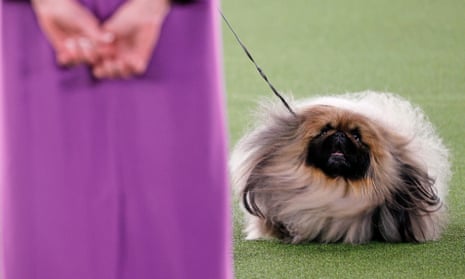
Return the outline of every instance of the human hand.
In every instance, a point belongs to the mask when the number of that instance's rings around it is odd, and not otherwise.
[[[100,24],[97,18],[90,12],[80,4],[73,0],[32,0],[33,7],[38,19],[40,25],[45,34],[54,48],[56,53],[56,58],[59,64],[66,65],[73,65],[85,62],[91,64],[96,63],[98,59],[97,46],[101,43],[106,43],[112,40],[111,35],[105,34],[100,28]]]
[[[169,0],[130,0],[124,3],[110,19],[102,25],[94,15],[80,4],[73,0],[32,0],[33,6],[38,18],[39,24],[55,50],[58,63],[64,65],[73,65],[81,63],[88,63],[93,69],[93,74],[99,78],[114,78],[127,77],[145,72],[149,62],[155,45],[158,39],[163,21],[169,9]]]
[[[151,56],[159,37],[163,21],[169,10],[169,0],[130,0],[126,2],[103,24],[102,29],[104,33],[114,35],[115,40],[112,44],[100,49],[99,53],[102,59],[93,64],[93,74],[98,78],[126,78],[135,75],[144,73],[150,61]],[[109,46],[113,48],[108,50]]]

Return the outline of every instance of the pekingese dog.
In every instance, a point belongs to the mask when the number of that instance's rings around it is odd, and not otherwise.
[[[287,243],[300,243],[310,241],[326,242],[365,243],[373,240],[391,242],[422,242],[439,239],[446,222],[446,211],[445,200],[448,182],[451,175],[447,149],[422,111],[402,98],[388,93],[364,92],[333,97],[322,97],[297,104],[293,115],[277,104],[265,104],[259,124],[241,139],[232,153],[231,170],[234,187],[245,210],[247,239],[259,239],[276,238]]]

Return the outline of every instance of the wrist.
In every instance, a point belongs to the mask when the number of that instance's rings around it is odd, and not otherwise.
[[[165,11],[169,9],[171,1],[169,0],[129,0],[129,2],[131,2],[135,4],[144,9],[151,11]]]
[[[32,4],[32,5],[37,6],[52,5],[56,5],[60,3],[69,2],[74,2],[74,0],[31,0]]]
[[[163,22],[164,19],[168,13],[170,9],[170,5],[171,1],[169,0],[130,0],[126,3],[131,6],[132,6],[133,10],[137,12],[141,19],[145,19],[149,18],[149,21],[156,21],[159,23]]]
[[[31,0],[34,10],[38,11],[55,10],[59,7],[65,5],[63,4],[75,3],[75,0]]]

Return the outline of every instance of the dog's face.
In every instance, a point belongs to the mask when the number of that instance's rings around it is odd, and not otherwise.
[[[355,180],[365,177],[370,165],[370,148],[376,136],[376,132],[367,120],[361,116],[328,106],[320,106],[312,109],[311,115],[307,115],[307,128],[311,133],[307,151],[306,165],[322,170],[327,176],[332,178],[341,177],[348,179]]]

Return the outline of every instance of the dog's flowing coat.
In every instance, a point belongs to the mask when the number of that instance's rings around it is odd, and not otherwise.
[[[421,110],[400,97],[385,93],[365,92],[334,97],[323,97],[296,104],[296,117],[276,104],[264,104],[259,124],[242,138],[233,151],[231,162],[233,184],[246,212],[246,233],[248,239],[277,238],[285,242],[298,243],[307,241],[365,243],[371,240],[421,242],[438,239],[445,225],[446,213],[445,200],[450,173],[448,152]]]

